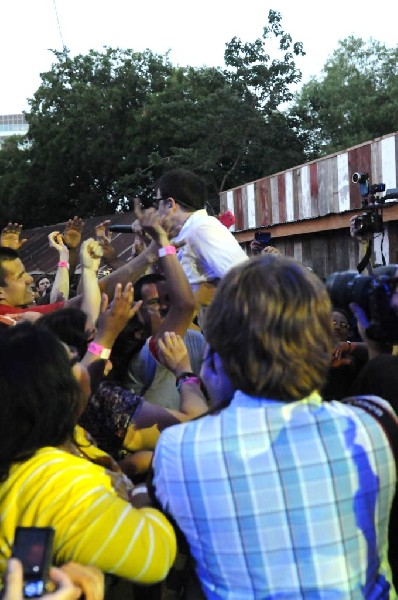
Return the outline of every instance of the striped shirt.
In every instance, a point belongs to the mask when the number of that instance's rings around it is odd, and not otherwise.
[[[176,521],[188,541],[206,597],[212,599],[324,599],[395,598],[395,590],[389,590],[391,578],[387,557],[387,534],[389,513],[396,483],[395,466],[392,451],[380,425],[361,409],[338,402],[324,403],[316,392],[300,402],[285,403],[249,396],[237,391],[230,405],[219,413],[169,428],[161,434],[154,456],[154,483],[157,497],[163,507]]]
[[[54,564],[61,564],[70,561],[93,565],[107,573],[111,573],[130,580],[143,583],[153,583],[164,579],[174,561],[176,550],[176,544],[174,530],[167,520],[159,511],[150,508],[136,509],[128,502],[118,497],[104,468],[52,447],[45,447],[36,452],[34,456],[25,462],[13,464],[7,481],[0,484],[0,571],[5,572],[6,561],[10,556],[16,526],[54,527],[55,531],[54,550]]]

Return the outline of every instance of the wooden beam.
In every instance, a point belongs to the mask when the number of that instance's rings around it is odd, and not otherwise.
[[[253,240],[255,232],[260,231],[267,231],[271,232],[273,238],[279,238],[314,233],[331,230],[349,228],[349,221],[352,216],[356,216],[365,211],[362,207],[361,209],[348,211],[343,213],[326,215],[318,218],[279,224],[247,230],[232,232],[239,242],[248,242]],[[398,221],[398,203],[393,202],[383,206],[383,222]]]

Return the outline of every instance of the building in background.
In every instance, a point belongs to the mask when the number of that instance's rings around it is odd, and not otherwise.
[[[25,119],[25,115],[21,113],[20,114],[4,115],[0,115],[0,148],[6,138],[13,135],[25,135],[28,131],[28,124]]]

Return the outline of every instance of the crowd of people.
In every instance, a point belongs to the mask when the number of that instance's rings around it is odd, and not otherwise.
[[[48,600],[155,599],[380,599],[395,598],[398,580],[394,498],[396,485],[395,359],[392,343],[377,343],[367,335],[368,316],[359,305],[334,306],[322,279],[300,263],[254,241],[249,257],[225,225],[206,212],[206,187],[200,177],[181,168],[166,172],[155,184],[153,206],[144,210],[136,199],[132,229],[136,235],[129,261],[117,258],[106,221],[97,227],[96,238],[84,239],[84,222],[76,216],[48,238],[58,261],[55,276],[45,273],[35,280],[25,269],[19,253],[23,244],[21,224],[9,224],[2,230],[0,252],[0,558],[5,600],[20,600],[23,596],[24,577],[20,561],[12,557],[16,527],[52,527],[54,536],[49,584],[42,596]],[[81,264],[78,288],[72,286],[77,265]],[[99,277],[100,264],[109,267],[107,276]]]

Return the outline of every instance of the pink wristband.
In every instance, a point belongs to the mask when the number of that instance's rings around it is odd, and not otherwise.
[[[160,258],[165,256],[168,255],[175,255],[176,253],[176,249],[174,246],[170,245],[169,246],[165,246],[160,248],[159,247],[158,254]]]
[[[69,269],[69,263],[67,261],[61,260],[63,261],[59,261],[57,266],[60,267],[64,267],[68,269]]]
[[[111,350],[105,348],[101,345],[94,342],[90,342],[88,346],[88,351],[93,354],[100,357],[102,359],[108,360],[110,356],[111,352]]]

